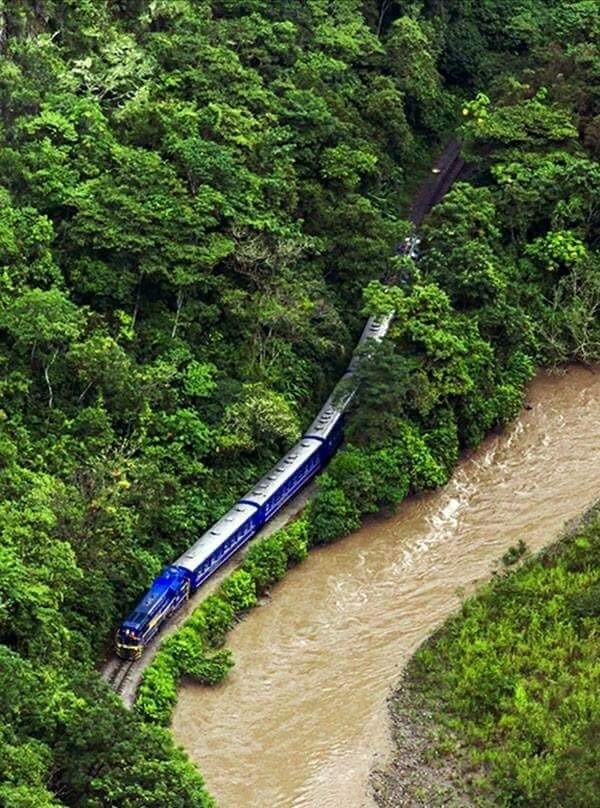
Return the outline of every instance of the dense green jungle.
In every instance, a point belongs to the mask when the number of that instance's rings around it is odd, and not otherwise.
[[[124,707],[94,670],[111,645],[114,628],[158,572],[241,495],[301,433],[345,367],[366,313],[397,310],[390,336],[360,368],[361,384],[346,431],[348,443],[323,475],[299,536],[293,534],[283,564],[299,560],[307,545],[329,541],[357,527],[362,516],[447,481],[460,451],[515,417],[535,367],[573,360],[591,363],[600,357],[600,12],[596,0],[364,0],[0,0],[0,805],[9,808],[47,808],[51,806],[188,808],[214,805],[197,770],[175,746],[167,729]],[[443,143],[460,136],[470,169],[424,223],[419,263],[393,256],[410,229],[407,203]],[[232,585],[223,595],[222,622],[246,602]]]

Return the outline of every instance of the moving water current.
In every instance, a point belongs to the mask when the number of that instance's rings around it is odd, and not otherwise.
[[[352,536],[314,552],[274,588],[271,600],[251,613],[228,637],[237,665],[223,684],[211,689],[188,683],[182,687],[173,723],[174,735],[198,764],[221,808],[371,808],[374,804],[369,792],[369,773],[373,766],[383,764],[390,747],[385,698],[411,654],[481,581],[487,579],[500,556],[522,538],[533,551],[557,537],[566,521],[575,517],[600,496],[600,372],[572,366],[560,374],[540,374],[528,388],[527,410],[502,433],[492,436],[460,462],[451,481],[439,491],[407,499],[392,515],[374,517]]]

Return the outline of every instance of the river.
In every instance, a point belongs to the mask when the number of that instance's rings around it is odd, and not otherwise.
[[[333,545],[315,551],[274,588],[272,600],[252,612],[228,637],[237,663],[226,682],[213,689],[187,683],[182,688],[172,724],[175,736],[197,763],[221,808],[373,808],[368,775],[374,764],[381,765],[391,748],[385,699],[408,658],[478,582],[489,577],[495,561],[522,537],[533,551],[557,536],[563,524],[600,497],[600,372],[572,366],[563,374],[539,374],[528,388],[528,408],[506,431],[492,436],[459,463],[451,481],[442,490],[407,499],[393,515],[370,519],[359,531]]]

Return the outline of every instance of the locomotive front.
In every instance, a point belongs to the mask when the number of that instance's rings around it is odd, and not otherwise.
[[[160,575],[154,580],[149,590],[138,604],[134,611],[121,625],[116,634],[116,651],[118,656],[125,659],[138,659],[146,646],[159,630],[167,618],[180,607],[190,594],[189,572],[176,566],[171,566],[164,569]]]
[[[143,648],[143,644],[138,630],[126,620],[119,628],[116,635],[116,651],[118,656],[124,659],[137,659],[141,656]]]

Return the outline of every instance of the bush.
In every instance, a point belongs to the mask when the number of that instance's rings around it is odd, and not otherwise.
[[[219,594],[228,601],[235,612],[244,611],[254,606],[257,602],[256,585],[251,575],[244,569],[238,569],[224,581],[219,590]]]
[[[317,495],[311,507],[309,536],[312,544],[324,544],[349,533],[357,529],[360,525],[360,514],[357,506],[351,502],[342,489],[335,486],[326,473],[320,479]]]
[[[407,422],[403,427],[402,443],[407,461],[411,489],[417,492],[442,485],[447,481],[448,475],[443,465],[437,461],[423,436],[415,425]]]
[[[288,566],[302,562],[308,556],[308,537],[309,523],[307,515],[303,515],[300,519],[298,519],[290,525],[279,532],[280,542],[286,557]]]
[[[571,608],[574,614],[579,617],[600,617],[600,582],[589,587],[584,591],[573,597],[571,601]]]
[[[261,594],[270,585],[281,579],[285,574],[287,567],[287,558],[278,534],[274,534],[251,547],[242,566],[242,570],[248,573],[254,582],[256,589],[256,593]]]
[[[208,597],[193,614],[189,621],[192,625],[197,619],[199,628],[203,633],[203,637],[208,644],[215,647],[220,647],[224,642],[227,633],[233,622],[234,610],[231,604],[217,593]]]
[[[177,685],[178,679],[173,669],[171,657],[161,649],[151,664],[145,671],[136,698],[135,709],[146,721],[167,725],[169,721],[174,707],[177,701]]]
[[[227,675],[234,664],[231,651],[222,649],[213,654],[205,650],[197,653],[196,656],[185,669],[181,671],[181,675],[189,676],[197,680],[199,683],[207,685],[215,685],[221,682]]]
[[[410,484],[405,454],[401,447],[395,446],[390,448],[384,448],[371,454],[368,460],[379,502],[388,505],[394,505],[402,501],[408,495]]]
[[[335,481],[336,487],[342,490],[347,498],[358,507],[362,513],[376,511],[378,496],[376,486],[370,470],[368,453],[364,450],[355,446],[348,445],[333,458],[328,468],[328,475]]]

